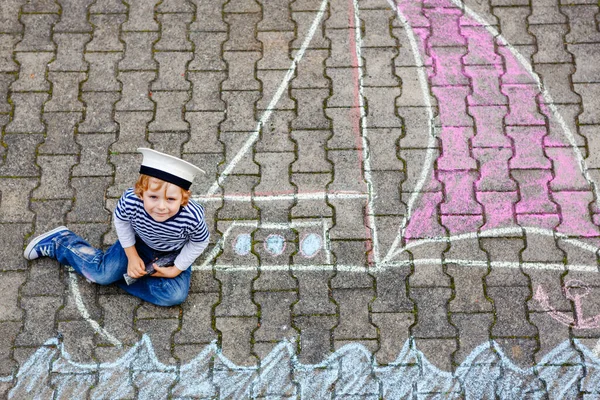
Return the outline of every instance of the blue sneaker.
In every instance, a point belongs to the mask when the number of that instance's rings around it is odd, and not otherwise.
[[[54,239],[58,234],[69,229],[64,226],[61,226],[54,229],[36,237],[29,243],[24,252],[24,257],[29,260],[33,260],[38,258],[42,256],[49,257],[54,257],[55,246],[53,242]]]

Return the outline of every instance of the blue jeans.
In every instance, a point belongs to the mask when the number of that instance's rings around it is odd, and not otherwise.
[[[148,276],[139,279],[130,285],[125,284],[123,276],[127,271],[128,261],[125,251],[118,241],[105,252],[95,248],[71,231],[66,231],[55,237],[55,258],[62,264],[69,265],[78,273],[91,281],[102,285],[115,284],[132,295],[159,306],[170,306],[180,304],[186,299],[189,290],[191,274],[191,267],[184,271],[174,278],[164,278]],[[135,246],[141,259],[146,263],[168,253],[157,251],[149,247],[141,239],[137,238]]]

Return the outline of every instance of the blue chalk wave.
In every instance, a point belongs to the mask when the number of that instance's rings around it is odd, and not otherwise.
[[[432,365],[414,345],[414,340],[407,340],[395,362],[380,366],[373,355],[362,345],[350,344],[341,348],[319,364],[306,365],[298,361],[293,343],[285,341],[280,343],[255,367],[237,366],[225,357],[215,343],[206,346],[191,362],[178,366],[166,365],[158,361],[148,336],[144,337],[115,363],[85,364],[74,362],[57,339],[50,339],[24,363],[14,377],[2,380],[14,383],[8,399],[109,399],[122,398],[165,399],[215,398],[222,399],[374,399],[524,399],[574,399],[586,394],[593,398],[600,398],[600,360],[584,345],[577,341],[565,341],[545,356],[541,362],[532,368],[522,369],[515,365],[494,342],[486,342],[475,349],[453,373],[445,372]]]

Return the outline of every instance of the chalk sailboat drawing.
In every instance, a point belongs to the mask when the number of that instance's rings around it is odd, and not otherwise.
[[[479,237],[534,235],[563,239],[563,242],[595,254],[598,244],[571,237],[595,238],[600,235],[594,222],[596,185],[587,172],[578,144],[527,61],[492,27],[457,0],[401,0],[396,4],[391,1],[413,53],[428,126],[422,133],[428,148],[416,186],[404,191],[413,193],[406,202],[407,211],[394,242],[386,249],[379,243],[376,224],[377,188],[370,176],[370,150],[368,146],[368,118],[362,84],[363,72],[360,23],[354,23],[357,99],[362,162],[366,193],[321,193],[259,197],[247,196],[232,200],[251,201],[334,197],[366,203],[369,238],[373,243],[372,272],[405,264],[397,259],[403,253],[429,242],[467,241]],[[448,398],[566,398],[579,392],[600,393],[599,359],[577,340],[559,345],[535,366],[525,370],[515,366],[494,342],[486,342],[474,350],[453,373],[438,370],[409,339],[395,362],[380,366],[370,352],[358,344],[344,346],[318,365],[303,365],[297,361],[293,344],[283,341],[256,367],[238,367],[224,357],[215,343],[206,347],[192,362],[179,366],[164,365],[157,360],[146,335],[135,347],[113,363],[85,364],[73,362],[58,340],[51,339],[23,364],[15,376],[3,377],[0,381],[14,383],[8,398],[85,398],[91,386],[90,398],[116,398],[137,393],[139,398],[174,398],[211,397],[218,393],[221,398],[346,398],[354,395],[363,398],[404,398],[426,393],[442,393]],[[324,16],[329,1],[323,0],[306,38],[256,128],[201,201],[212,201],[223,183],[254,144],[280,98],[289,85],[307,47]],[[289,265],[260,266],[265,269],[332,268],[327,232],[329,225],[324,220],[307,225],[260,223],[261,228],[271,229],[277,239],[282,230],[304,228],[307,246],[299,250],[312,260],[321,250],[325,261],[318,265]],[[249,253],[250,238],[247,232],[260,226],[258,222],[233,223],[195,270],[218,268],[234,273],[247,266],[219,264],[218,257],[227,240],[240,255]],[[78,289],[76,276],[71,275],[70,284],[78,309],[96,331],[114,345],[121,344],[106,328],[90,317]],[[466,266],[565,268],[564,264],[514,265],[500,261],[452,260]],[[597,271],[594,265],[568,265],[572,270]],[[428,93],[435,95],[440,115],[435,116]],[[282,249],[281,239],[273,241],[270,248],[275,255]],[[336,270],[358,270],[365,266],[335,265]],[[560,134],[548,132],[547,121],[560,127]],[[528,172],[527,176],[508,176],[508,169]],[[353,3],[353,20],[360,21],[357,1]],[[413,259],[415,265],[432,261]],[[506,132],[492,128],[506,125]],[[237,229],[239,240],[232,239]]]

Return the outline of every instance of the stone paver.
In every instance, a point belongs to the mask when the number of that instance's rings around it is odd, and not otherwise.
[[[0,8],[0,398],[270,399],[513,398],[597,398],[600,343],[598,252],[600,244],[599,157],[600,8],[596,0],[398,0],[294,0],[150,0],[2,0]],[[63,223],[97,247],[107,248],[116,238],[110,215],[122,191],[134,184],[139,161],[138,147],[150,147],[189,160],[208,172],[192,186],[194,198],[205,206],[212,239],[209,248],[194,264],[189,298],[180,307],[158,308],[126,295],[118,287],[98,287],[51,260],[24,261],[21,251],[32,237]]]

